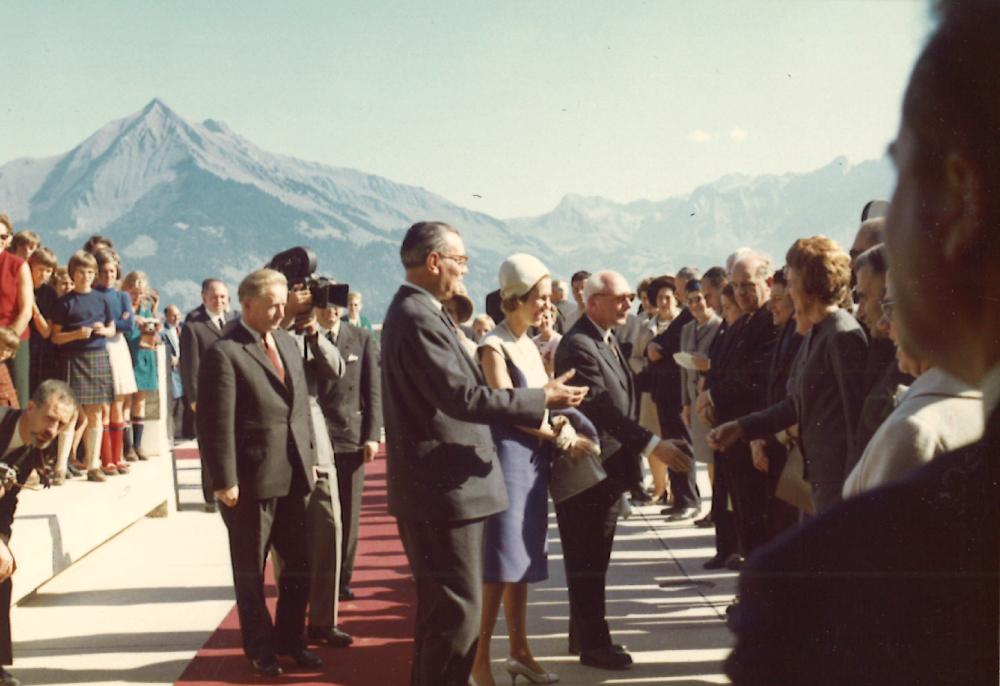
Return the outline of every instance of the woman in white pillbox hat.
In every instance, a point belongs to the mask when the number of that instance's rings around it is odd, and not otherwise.
[[[516,427],[499,425],[491,427],[509,499],[509,509],[488,518],[485,531],[483,608],[480,636],[472,675],[477,686],[490,686],[494,683],[490,669],[490,641],[502,599],[504,603],[510,639],[510,655],[507,666],[512,675],[521,673],[536,683],[551,683],[558,678],[544,671],[531,655],[526,633],[527,583],[547,579],[547,491],[549,475],[548,445]],[[479,342],[479,358],[488,384],[494,388],[541,387],[549,380],[541,357],[528,332],[539,321],[551,302],[551,278],[545,265],[535,257],[521,253],[509,256],[499,267],[500,297],[505,319]]]
[[[509,509],[487,518],[485,532],[483,609],[480,638],[472,671],[473,682],[479,686],[495,685],[490,669],[490,643],[500,606],[503,601],[509,636],[510,654],[505,666],[512,679],[520,675],[537,684],[555,683],[559,676],[547,672],[536,662],[528,646],[526,630],[527,584],[547,579],[547,513],[551,442],[539,439],[539,431],[552,436],[547,415],[540,427],[522,427],[495,425],[491,427],[508,494]],[[501,305],[506,318],[480,341],[478,355],[488,385],[497,388],[542,387],[550,380],[540,354],[529,333],[551,307],[551,279],[548,269],[539,259],[523,253],[509,256],[499,267]]]

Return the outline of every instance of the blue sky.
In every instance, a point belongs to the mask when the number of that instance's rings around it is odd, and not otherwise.
[[[856,162],[881,156],[898,125],[900,100],[911,66],[930,27],[926,2],[914,0],[619,2],[249,2],[65,2],[0,0],[0,21],[6,28],[0,43],[0,161],[64,153],[106,122],[132,113],[157,96],[189,120],[218,119],[267,150],[335,165],[352,167],[433,190],[462,205],[504,218],[548,211],[568,192],[619,200],[661,199],[729,173],[775,173],[816,169],[842,153]]]

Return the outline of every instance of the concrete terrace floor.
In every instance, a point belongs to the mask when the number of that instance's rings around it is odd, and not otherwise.
[[[179,460],[178,467],[181,496],[181,510],[170,517],[142,519],[59,575],[12,609],[15,663],[9,670],[26,684],[173,684],[234,604],[225,528],[219,516],[201,511],[198,460]],[[614,672],[587,668],[566,653],[568,604],[555,516],[550,512],[550,580],[530,587],[528,615],[532,649],[545,668],[558,673],[566,686],[602,684],[728,684],[720,666],[733,640],[724,623],[724,610],[734,594],[735,574],[703,572],[700,564],[714,553],[714,530],[665,522],[657,507],[638,508],[629,520],[620,521],[608,580],[608,617],[615,640],[627,645],[636,662],[628,671]],[[502,612],[493,642],[494,676],[498,685],[510,683],[502,665],[507,652]],[[700,474],[703,493],[708,494],[707,480]]]

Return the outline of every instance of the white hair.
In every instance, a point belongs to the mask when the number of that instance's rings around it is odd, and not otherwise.
[[[758,250],[747,248],[741,248],[730,257],[735,258],[729,270],[731,276],[733,269],[739,264],[743,264],[754,279],[765,278],[771,275],[773,271],[772,266],[772,260],[768,254]]]
[[[613,281],[618,280],[623,283],[627,283],[623,276],[617,272],[609,270],[602,270],[593,274],[586,279],[583,290],[583,300],[585,304],[589,302],[590,298],[594,295],[607,291]]]

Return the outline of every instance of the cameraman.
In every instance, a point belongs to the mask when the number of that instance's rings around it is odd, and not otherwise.
[[[353,637],[337,628],[339,579],[343,533],[337,477],[332,448],[316,393],[319,385],[335,382],[345,373],[345,362],[336,347],[320,333],[313,307],[310,290],[303,284],[295,284],[289,291],[282,326],[292,334],[302,354],[310,401],[311,416],[316,445],[314,470],[317,484],[309,496],[306,514],[306,532],[310,577],[307,640],[313,643],[324,643],[336,647],[345,647],[353,643]],[[281,560],[275,555],[276,564]]]
[[[12,589],[11,577],[16,570],[16,563],[8,546],[19,492],[32,471],[37,469],[42,477],[42,482],[47,485],[55,459],[57,437],[68,427],[76,409],[76,402],[70,389],[63,381],[47,380],[38,385],[24,411],[0,407],[0,458],[9,469],[0,488],[0,582],[0,674],[0,686],[17,686],[21,683],[3,667],[12,663],[10,608]]]

